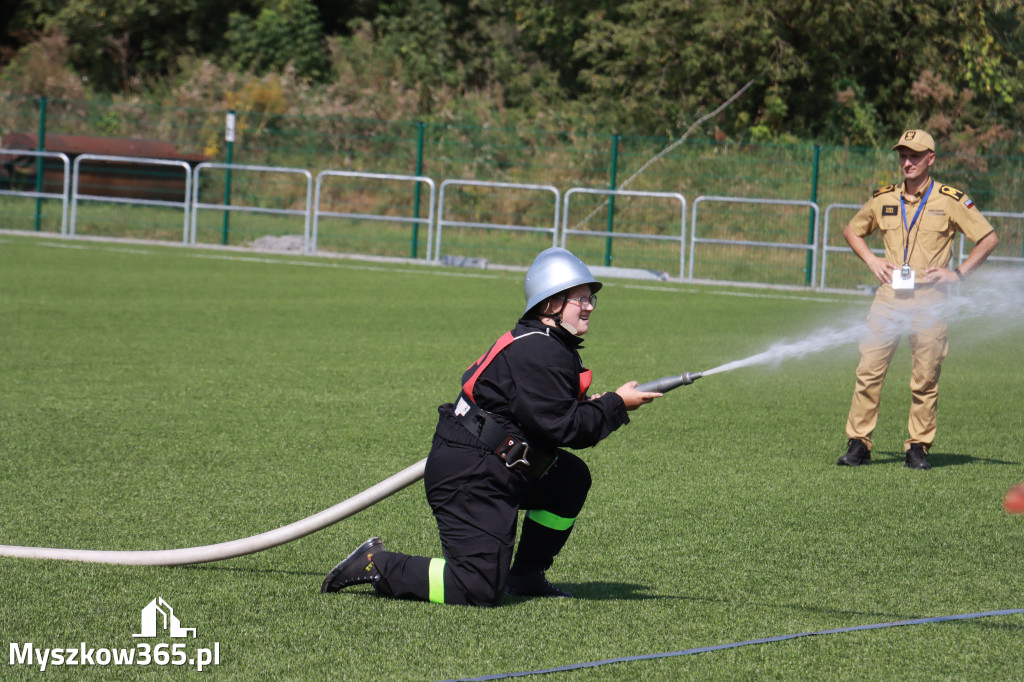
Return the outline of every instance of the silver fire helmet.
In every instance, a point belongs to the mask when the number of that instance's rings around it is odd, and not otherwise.
[[[524,293],[526,300],[524,315],[541,302],[554,295],[582,284],[589,284],[594,294],[604,285],[595,279],[586,265],[568,250],[557,247],[550,247],[539,254],[528,269],[524,282]]]

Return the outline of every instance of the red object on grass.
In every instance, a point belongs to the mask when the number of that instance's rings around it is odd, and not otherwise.
[[[1003,508],[1007,513],[1024,514],[1024,481],[1010,488],[1003,500]]]

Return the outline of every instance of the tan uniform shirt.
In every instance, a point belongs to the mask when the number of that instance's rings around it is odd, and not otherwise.
[[[950,261],[956,232],[961,232],[970,240],[975,243],[994,229],[965,193],[951,187],[932,181],[932,189],[922,210],[917,212],[928,189],[927,185],[914,196],[904,196],[903,207],[900,200],[905,185],[889,185],[877,189],[870,200],[862,207],[850,222],[855,234],[864,237],[881,229],[887,260],[898,267],[904,264],[904,252],[920,283],[928,267],[947,267]],[[919,215],[914,223],[915,214]]]

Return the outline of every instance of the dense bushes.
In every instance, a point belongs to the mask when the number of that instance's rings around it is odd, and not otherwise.
[[[366,116],[376,118],[675,136],[750,80],[755,86],[698,134],[720,140],[797,141],[882,147],[904,127],[923,126],[934,131],[946,150],[964,153],[1024,153],[1024,80],[1024,6],[1017,0],[926,0],[909,6],[899,0],[866,0],[856,3],[808,3],[804,0],[749,0],[729,4],[710,0],[634,0],[630,2],[567,0],[406,0],[339,4],[309,0],[25,0],[7,14],[0,93],[65,97],[122,97],[211,108]]]

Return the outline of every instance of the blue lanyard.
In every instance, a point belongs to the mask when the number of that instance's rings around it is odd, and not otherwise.
[[[914,227],[924,207],[927,202],[934,185],[934,180],[932,180],[917,209],[909,226],[907,225],[906,216],[905,199],[903,193],[900,194],[901,214],[904,228],[906,232],[906,236],[904,250],[904,265],[908,264],[908,251],[910,240],[910,233]]]

